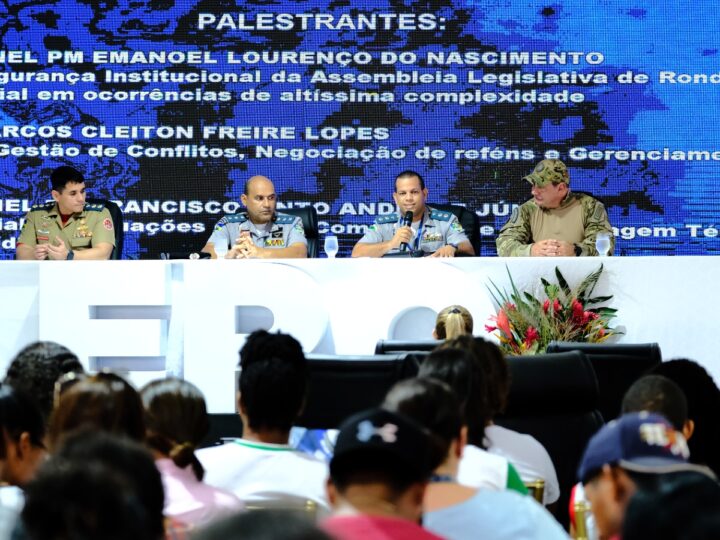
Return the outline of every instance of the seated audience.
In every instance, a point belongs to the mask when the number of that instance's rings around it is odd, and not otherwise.
[[[426,528],[445,538],[459,540],[481,538],[489,540],[534,539],[542,540],[569,538],[562,528],[546,510],[532,498],[509,491],[479,490],[458,483],[459,462],[464,449],[467,430],[463,426],[460,405],[449,386],[437,380],[417,378],[397,383],[387,395],[383,407],[411,418],[430,431],[433,436],[436,468],[424,496],[425,517],[423,521]]]
[[[257,512],[243,512],[230,517],[224,518],[192,534],[192,540],[226,540],[236,538],[244,540],[333,540],[328,535],[316,526],[309,520],[290,511],[272,510]]]
[[[164,514],[192,526],[198,526],[242,508],[242,503],[235,495],[203,483],[204,469],[195,455],[195,449],[208,431],[209,421],[204,398],[197,386],[177,378],[168,378],[151,382],[141,389],[140,394],[145,408],[146,442],[152,451],[162,478],[165,494]]]
[[[72,467],[77,466],[91,470],[96,467],[110,471],[112,476],[122,479],[121,489],[127,490],[132,503],[144,518],[144,533],[138,537],[158,540],[164,537],[168,540],[177,538],[176,534],[185,532],[185,527],[171,519],[165,519],[163,515],[164,495],[160,474],[149,451],[138,442],[121,435],[114,434],[90,426],[63,437],[63,443],[52,456],[51,461],[59,467]],[[26,527],[38,526],[43,530],[52,531],[56,525],[59,533],[39,538],[82,538],[79,536],[62,536],[62,528],[67,525],[63,523],[54,523],[36,524],[37,519],[49,520],[45,518],[37,518],[47,509],[45,504],[52,504],[39,494],[43,503],[33,512],[23,513],[23,520]],[[53,515],[65,515],[69,526],[69,520],[74,519],[81,520],[90,519],[91,515],[74,517],[69,514],[73,508],[82,507],[86,500],[86,495],[78,488],[77,499],[67,501],[70,507],[64,514],[60,500],[53,501],[61,507],[53,511]],[[70,490],[71,486],[58,487],[56,493],[62,493],[63,489]],[[90,526],[108,528],[106,523],[97,523]],[[100,514],[97,519],[111,519],[105,514]],[[103,512],[103,507],[96,507],[94,511]],[[105,538],[102,536],[89,536],[86,538]],[[126,535],[121,538],[136,538]]]
[[[45,431],[45,425],[40,412],[33,401],[24,393],[9,386],[1,386],[0,391],[0,540],[10,538],[14,523],[23,506],[24,501],[23,490],[27,484],[35,475],[38,468],[47,455],[43,442]]]
[[[327,488],[334,515],[323,523],[323,528],[338,540],[384,540],[399,539],[436,540],[440,538],[420,527],[424,494],[434,466],[429,434],[414,422],[399,414],[379,409],[371,409],[352,416],[341,425],[330,467],[330,477]]]
[[[469,311],[465,308],[459,305],[451,305],[440,311],[437,317],[435,327],[432,334],[434,339],[452,339],[458,336],[466,334],[472,334],[473,330],[473,320]]]
[[[720,484],[704,475],[690,472],[684,473],[669,474],[667,480],[663,480],[656,491],[640,491],[633,496],[627,508],[622,535],[623,540],[675,540],[679,539],[694,540],[712,540],[720,538]]]
[[[55,382],[63,375],[69,373],[83,373],[83,367],[75,354],[65,347],[52,341],[38,341],[26,346],[14,357],[9,366],[3,383],[25,392],[38,406],[46,424],[48,420],[53,407],[53,395]]]
[[[663,417],[657,413],[641,412],[626,414],[602,427],[589,441],[578,470],[578,476],[583,485],[585,496],[590,503],[599,539],[607,539],[620,535],[628,502],[639,489],[655,491],[663,474],[692,471],[715,477],[709,468],[688,463],[689,451],[684,437]]]
[[[494,424],[494,417],[505,410],[510,386],[510,374],[508,364],[501,350],[494,344],[483,339],[465,335],[445,342],[441,347],[452,347],[464,349],[472,352],[475,360],[474,367],[482,374],[477,377],[481,384],[473,386],[467,410],[468,432],[468,443],[505,458],[515,467],[524,482],[530,482],[540,479],[544,480],[545,485],[543,502],[547,505],[557,501],[560,495],[559,483],[553,463],[545,448],[534,437]],[[459,481],[464,484],[479,487],[474,477],[472,468],[463,460],[460,464]]]
[[[137,441],[144,441],[145,429],[142,403],[136,390],[120,376],[109,372],[101,372],[91,376],[84,376],[67,379],[71,384],[61,385],[55,409],[51,415],[48,433],[48,442],[51,450],[59,446],[63,436],[71,432],[85,428],[99,429],[128,437]]]
[[[720,390],[710,374],[700,365],[692,360],[684,359],[674,359],[662,363],[654,367],[651,372],[658,375],[662,375],[674,381],[685,393],[688,405],[688,417],[693,421],[693,437],[687,442],[691,453],[690,462],[707,465],[715,472],[716,476],[720,476]]]
[[[327,465],[322,461],[292,448],[288,443],[290,429],[300,413],[306,398],[308,371],[306,360],[299,342],[287,334],[271,334],[265,331],[256,331],[250,335],[240,352],[240,367],[238,401],[239,414],[243,423],[243,437],[219,446],[198,450],[197,456],[206,471],[205,481],[209,484],[232,492],[245,502],[279,498],[305,498],[327,507],[324,484],[327,476]]]
[[[474,387],[482,387],[483,380],[481,371],[473,368],[475,363],[472,353],[464,349],[440,348],[432,352],[421,364],[418,376],[435,378],[449,385],[460,402],[465,431],[467,431],[468,408],[472,405],[469,400]],[[484,449],[472,444],[466,444],[463,450],[464,483],[477,488],[500,489],[511,489],[527,495],[527,490],[513,465],[504,457],[491,453]]]

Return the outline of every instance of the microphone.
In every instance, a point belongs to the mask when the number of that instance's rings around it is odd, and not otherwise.
[[[404,216],[402,223],[402,226],[410,226],[412,225],[413,217],[413,212],[411,211],[407,211]],[[408,243],[404,242],[402,242],[400,247],[400,251],[406,251],[410,248],[409,247]]]

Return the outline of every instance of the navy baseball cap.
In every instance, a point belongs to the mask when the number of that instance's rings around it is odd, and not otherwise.
[[[625,414],[602,427],[590,440],[585,451],[578,470],[578,478],[584,484],[598,474],[604,465],[617,465],[624,469],[641,473],[658,474],[683,471],[696,471],[714,478],[712,471],[706,467],[687,463],[690,453],[684,436],[679,432],[662,416],[656,413],[644,412]]]
[[[377,408],[364,411],[349,418],[341,424],[335,445],[333,457],[330,463],[331,478],[334,472],[342,468],[351,468],[355,458],[361,455],[370,453],[381,458],[392,459],[399,465],[409,470],[419,480],[429,478],[433,471],[431,459],[431,441],[429,433],[420,425],[403,415],[383,409]]]

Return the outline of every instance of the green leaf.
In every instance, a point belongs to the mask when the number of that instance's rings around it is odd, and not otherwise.
[[[585,278],[578,287],[576,294],[578,299],[582,302],[584,302],[584,298],[587,290],[589,289],[589,293],[591,293],[595,286],[601,274],[603,269],[602,263],[599,268],[595,271],[591,273],[587,276]]]
[[[560,273],[559,267],[555,267],[555,272],[560,288],[569,300],[571,296],[571,290],[567,282],[561,272]]]
[[[589,305],[608,301],[613,298],[613,295],[609,295],[607,296],[601,296],[590,298],[585,301],[585,303]]]

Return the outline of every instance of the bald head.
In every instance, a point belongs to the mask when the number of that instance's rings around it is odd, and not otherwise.
[[[271,222],[275,213],[276,201],[276,196],[274,186],[271,180],[265,176],[257,175],[248,179],[245,185],[244,192],[241,197],[241,202],[245,205],[250,221],[256,224],[263,224]]]

